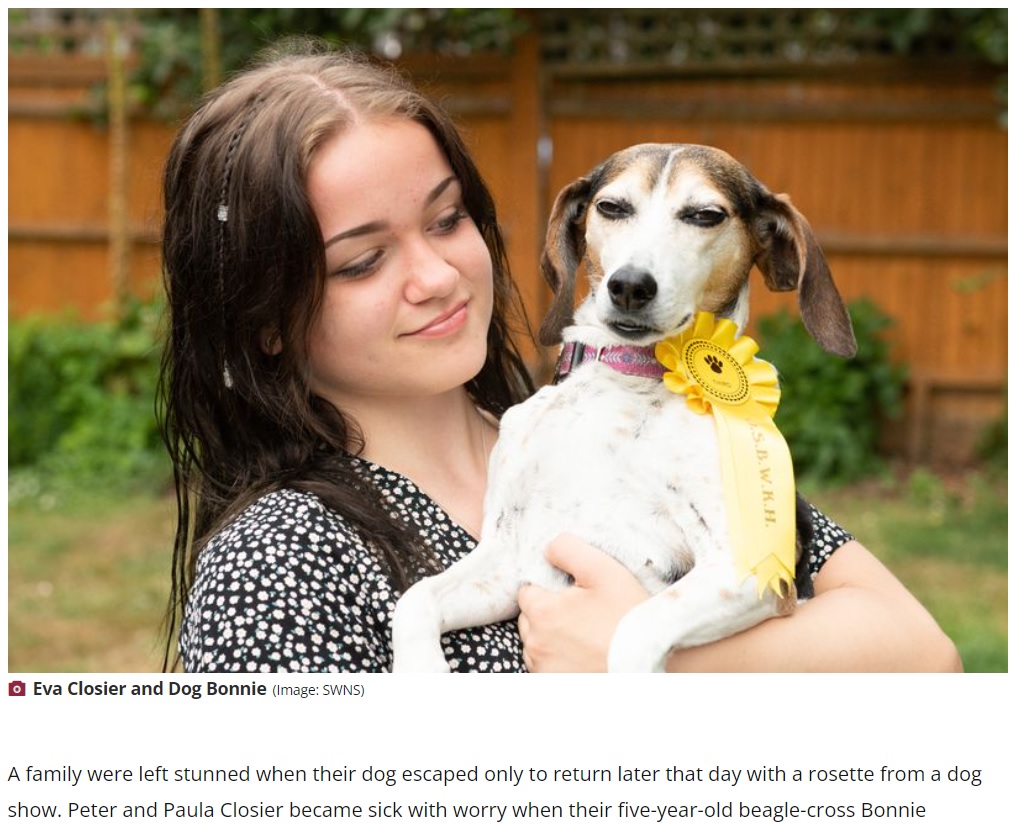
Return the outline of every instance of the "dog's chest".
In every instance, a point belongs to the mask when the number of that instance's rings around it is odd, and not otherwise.
[[[600,363],[583,366],[560,385],[544,389],[505,416],[493,464],[484,525],[484,542],[495,529],[522,554],[565,531],[574,532],[627,564],[649,589],[658,590],[686,572],[693,560],[728,543],[713,419],[690,411],[684,398],[672,394],[658,381],[620,375]]]

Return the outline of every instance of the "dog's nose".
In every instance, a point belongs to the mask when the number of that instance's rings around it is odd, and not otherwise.
[[[644,307],[656,296],[658,289],[657,283],[649,272],[632,266],[623,266],[612,274],[609,278],[607,286],[612,303],[619,309],[626,312],[637,311]]]

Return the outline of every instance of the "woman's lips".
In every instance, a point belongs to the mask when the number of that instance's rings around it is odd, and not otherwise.
[[[468,302],[463,302],[450,311],[441,315],[417,330],[406,336],[426,338],[437,338],[446,336],[456,332],[465,325],[468,315]]]

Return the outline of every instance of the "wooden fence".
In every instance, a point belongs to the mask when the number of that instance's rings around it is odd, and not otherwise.
[[[893,447],[914,457],[953,461],[968,459],[979,430],[1005,408],[1007,377],[1007,134],[999,125],[990,74],[972,65],[883,59],[824,69],[787,67],[731,71],[585,65],[552,57],[554,42],[545,33],[524,36],[511,57],[406,59],[404,67],[457,117],[497,198],[514,269],[531,315],[538,320],[549,302],[536,268],[548,208],[559,188],[621,146],[650,141],[705,143],[720,146],[746,162],[772,190],[788,192],[816,229],[845,298],[871,298],[896,321],[890,334],[896,357],[911,368],[907,415],[892,437]],[[91,85],[105,77],[106,61],[76,57],[35,58],[10,55],[9,64],[9,300],[11,314],[70,311],[97,318],[112,298],[109,131],[91,109]],[[143,295],[158,287],[159,174],[174,125],[133,117],[127,133],[126,214],[131,289]],[[792,296],[767,294],[757,278],[752,313],[756,317],[793,303]]]

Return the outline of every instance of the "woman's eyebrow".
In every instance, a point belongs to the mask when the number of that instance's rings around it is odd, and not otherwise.
[[[339,233],[333,236],[325,242],[325,249],[342,240],[381,231],[387,227],[387,223],[376,221],[361,225]],[[424,201],[424,207],[429,207],[440,197],[449,186],[458,181],[456,175],[450,175],[435,186],[426,197]]]
[[[379,221],[375,221],[338,233],[325,242],[325,249],[339,241],[380,231],[386,228],[387,224]]]
[[[429,206],[440,197],[443,192],[453,183],[457,182],[457,178],[455,175],[451,175],[439,183],[438,183],[430,193],[425,200],[425,206]]]

